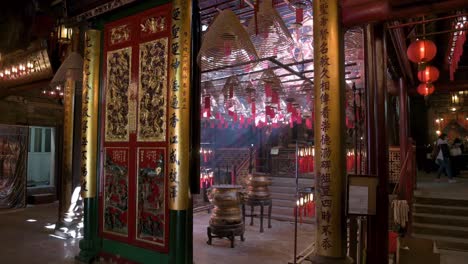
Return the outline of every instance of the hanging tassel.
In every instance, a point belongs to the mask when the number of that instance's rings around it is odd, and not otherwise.
[[[269,83],[265,83],[265,94],[267,98],[271,98],[272,97],[272,93],[271,84]]]
[[[302,117],[300,112],[301,111],[297,109],[296,111],[297,115],[296,116],[296,120],[297,124],[300,124],[298,125],[302,124]]]
[[[233,97],[233,89],[232,85],[229,89],[229,99],[232,99]]]
[[[277,92],[276,91],[272,91],[272,103],[274,104],[278,104],[279,106],[279,96]]]
[[[311,119],[306,119],[306,126],[308,129],[312,129],[312,123]]]
[[[211,117],[211,100],[210,96],[205,96],[204,101],[204,106],[206,114],[207,117]]]
[[[255,32],[257,36],[258,34],[258,19],[257,21],[258,16],[257,16],[259,8],[259,4],[260,0],[256,0],[255,3],[254,14],[255,28]]]
[[[224,40],[224,56],[227,57],[231,55],[232,53],[232,42],[229,40]]]
[[[303,20],[303,10],[302,8],[298,8],[294,11],[296,11],[296,23],[298,24],[302,24]]]
[[[288,102],[287,105],[287,111],[288,113],[292,113],[294,109],[291,102]]]

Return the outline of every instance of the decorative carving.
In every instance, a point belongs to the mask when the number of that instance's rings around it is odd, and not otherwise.
[[[401,168],[401,166],[400,147],[390,147],[389,150],[389,182],[392,183],[396,183],[399,181],[399,177]]]
[[[167,83],[168,39],[164,38],[153,41],[140,44],[140,59],[139,84],[138,123],[138,141],[166,141],[166,127]]]
[[[138,0],[112,0],[114,1],[109,1],[106,3],[98,6],[90,10],[71,18],[70,21],[71,24],[77,23],[91,18],[106,13],[123,6],[137,1]]]
[[[164,31],[166,28],[166,18],[161,16],[157,16],[159,17],[152,17],[148,18],[143,22],[145,23],[140,24],[141,27],[141,31],[149,34],[153,34]]]
[[[122,25],[111,29],[110,39],[111,45],[113,45],[121,43],[129,40],[130,38],[130,27],[127,25]]]
[[[157,244],[164,241],[165,237],[165,189],[166,167],[165,148],[139,148],[138,153],[138,184],[137,191],[138,195],[137,214],[137,239],[141,239],[146,241],[150,241]]]
[[[131,48],[125,48],[107,53],[107,79],[106,102],[105,109],[106,113],[105,128],[105,141],[128,141],[129,135],[129,98],[128,91],[129,91],[131,67]]]
[[[129,160],[127,148],[106,148],[105,154],[104,177],[104,227],[105,231],[121,235],[126,235],[128,232],[128,168]]]

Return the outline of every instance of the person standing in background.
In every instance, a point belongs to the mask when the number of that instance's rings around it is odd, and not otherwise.
[[[447,134],[443,133],[439,136],[439,137],[437,141],[438,155],[437,153],[436,163],[440,166],[437,172],[437,176],[436,181],[439,182],[441,173],[445,170],[446,173],[449,179],[449,183],[454,183],[457,181],[453,179],[453,175],[450,158],[450,150],[447,139]]]
[[[455,138],[455,139],[452,146],[450,150],[450,154],[453,162],[452,161],[453,167],[453,176],[457,176],[459,175],[462,168],[462,143],[460,139],[459,138]]]

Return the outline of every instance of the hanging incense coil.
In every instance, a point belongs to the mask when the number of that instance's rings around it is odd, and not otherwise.
[[[239,79],[235,76],[230,76],[226,81],[226,82],[222,89],[222,93],[226,102],[229,100],[227,99],[232,99],[237,93],[241,86]]]
[[[274,72],[274,71],[270,69],[266,69],[262,74],[260,80],[261,83],[265,85],[269,85],[269,86],[272,90],[281,91],[283,87],[282,86],[281,81]]]
[[[285,52],[288,52],[293,48],[294,42],[288,29],[281,17],[272,5],[272,0],[264,0],[260,5],[259,11],[256,16],[253,16],[248,25],[247,31],[255,47],[260,58],[264,58],[278,55]]]
[[[219,13],[210,26],[205,34],[201,48],[198,57],[199,64],[203,71],[213,70],[236,65],[239,64],[257,60],[258,56],[254,46],[251,41],[247,33],[234,13],[231,10],[227,9]],[[245,67],[238,67],[235,69],[230,67],[229,71],[244,70]]]

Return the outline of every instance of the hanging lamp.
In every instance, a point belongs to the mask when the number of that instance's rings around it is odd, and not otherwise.
[[[201,48],[198,57],[198,61],[202,71],[221,69],[239,64],[257,60],[258,56],[254,46],[251,41],[247,33],[237,17],[231,10],[227,9],[220,12],[209,27],[205,34]],[[236,71],[232,67],[229,71]]]
[[[292,49],[294,42],[288,29],[281,17],[273,6],[272,0],[264,0],[260,5],[258,12],[255,16],[252,17],[247,28],[247,31],[255,47],[260,58],[264,58],[274,56]]]
[[[424,16],[423,17],[422,23],[423,31],[423,37],[424,39],[418,39],[410,44],[407,50],[407,55],[409,60],[415,63],[426,63],[430,61],[435,57],[437,50],[437,48],[433,41],[425,39],[425,29]]]
[[[438,80],[439,76],[439,71],[436,67],[432,66],[426,66],[424,69],[419,71],[418,74],[418,80],[424,83],[432,83]]]
[[[417,91],[420,95],[427,96],[431,95],[435,90],[435,88],[433,84],[431,83],[422,83],[418,86]]]
[[[416,40],[415,42],[411,43],[407,50],[407,55],[409,60],[415,63],[425,63],[430,61],[435,57],[437,50],[437,48],[435,44],[430,40],[424,39],[422,40]]]

